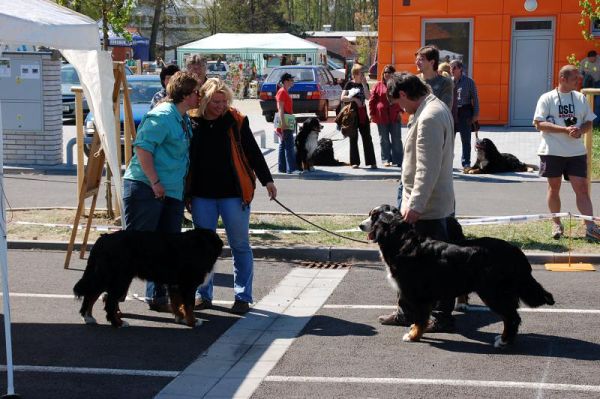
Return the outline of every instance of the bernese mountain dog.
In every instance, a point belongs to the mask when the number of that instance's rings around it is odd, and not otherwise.
[[[512,172],[524,172],[538,170],[538,166],[528,164],[521,162],[515,155],[508,153],[500,153],[496,146],[491,139],[485,138],[481,139],[477,139],[475,145],[477,159],[473,167],[466,169],[465,173],[470,174],[488,174]]]
[[[405,222],[397,209],[389,205],[381,205],[370,212],[369,217],[360,224],[360,229],[368,233],[368,238],[379,245],[382,258],[388,269],[388,276],[399,289],[400,299],[412,312],[408,316],[414,323],[403,337],[403,341],[419,341],[428,325],[432,309],[437,301],[475,292],[492,311],[501,316],[504,324],[502,334],[496,337],[494,344],[495,348],[504,348],[515,340],[521,320],[517,311],[520,300],[532,307],[555,304],[553,296],[533,278],[531,265],[522,251],[506,241],[487,237],[464,240],[456,244],[430,239],[419,235],[411,224]]]
[[[323,128],[318,119],[313,117],[305,120],[302,125],[296,137],[295,143],[296,151],[296,161],[297,169],[301,171],[309,171],[314,170],[314,166],[341,166],[346,164],[336,160],[334,156],[333,143],[331,139],[323,138],[319,140],[319,134]]]
[[[92,247],[83,276],[75,285],[73,289],[75,296],[83,299],[80,314],[86,324],[96,324],[96,320],[92,315],[92,308],[101,294],[106,291],[105,302],[106,319],[115,327],[123,327],[128,325],[121,317],[118,305],[120,298],[124,298],[134,277],[167,285],[172,310],[176,322],[192,327],[200,325],[193,312],[196,288],[205,281],[206,277],[212,270],[216,261],[222,250],[223,242],[214,231],[197,228],[181,233],[170,233],[124,230],[109,234],[102,234]]]

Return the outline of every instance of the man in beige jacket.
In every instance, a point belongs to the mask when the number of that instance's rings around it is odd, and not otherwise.
[[[404,157],[402,167],[402,180],[403,186],[401,214],[406,222],[414,224],[417,231],[426,236],[439,240],[448,240],[446,218],[454,214],[455,204],[452,169],[454,150],[454,134],[452,114],[448,107],[432,93],[427,85],[416,76],[406,72],[394,74],[387,82],[387,93],[390,103],[396,103],[409,114],[408,131],[404,146]],[[439,311],[428,328],[430,332],[451,332],[455,328],[452,313],[454,298],[440,300]],[[406,309],[399,302],[399,308],[391,314],[378,317],[380,323],[386,325],[411,325],[411,316],[406,314]]]

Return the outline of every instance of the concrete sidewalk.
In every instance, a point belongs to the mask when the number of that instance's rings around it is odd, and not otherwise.
[[[381,160],[380,138],[375,124],[371,124],[371,131],[378,168],[372,169],[362,164],[357,170],[347,166],[332,167],[316,166],[316,170],[300,175],[290,175],[278,173],[278,140],[272,129],[272,124],[266,122],[262,116],[249,115],[251,127],[254,132],[263,132],[264,138],[260,133],[255,137],[258,143],[264,142],[263,154],[275,179],[313,179],[332,180],[355,179],[363,180],[380,179],[400,179],[400,167],[383,167]],[[539,158],[536,154],[539,143],[539,133],[532,128],[525,128],[521,129],[484,126],[479,133],[479,138],[491,138],[501,152],[509,152],[516,156],[523,162],[530,164],[539,164]],[[46,167],[4,165],[4,173],[27,173],[76,175],[76,167],[67,165],[67,152],[72,149],[67,148],[67,143],[75,134],[75,126],[64,126],[63,155],[63,163],[59,165]],[[328,122],[322,123],[324,127],[319,138],[329,138],[333,140],[335,157],[340,161],[349,163],[349,141],[342,136],[330,118]],[[486,175],[467,175],[462,172],[461,161],[461,145],[459,135],[456,135],[454,165],[454,176],[463,180],[486,180]],[[534,172],[494,174],[493,180],[508,181],[544,181]],[[362,160],[363,156],[362,141],[359,139],[359,149]],[[471,164],[475,162],[476,156],[473,148],[471,156]],[[402,127],[403,140],[406,135],[406,127]]]

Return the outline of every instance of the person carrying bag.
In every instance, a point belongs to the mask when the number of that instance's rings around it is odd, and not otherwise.
[[[296,168],[295,156],[294,135],[296,127],[296,121],[292,110],[293,105],[292,100],[288,92],[290,88],[294,85],[294,79],[292,75],[286,72],[281,77],[279,83],[280,87],[276,95],[277,112],[274,118],[274,125],[276,133],[280,138],[278,162],[278,169],[280,173],[297,174],[301,173]]]

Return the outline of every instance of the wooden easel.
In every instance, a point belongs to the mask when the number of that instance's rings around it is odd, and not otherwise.
[[[83,158],[83,133],[77,135],[78,159],[78,206],[73,224],[70,240],[68,245],[64,268],[68,269],[76,238],[80,220],[85,210],[85,199],[92,197],[92,203],[90,208],[79,258],[84,258],[87,247],[87,243],[95,209],[106,158],[100,142],[99,133],[95,131],[85,172],[82,172]],[[112,67],[115,80],[112,97],[116,131],[117,153],[117,159],[121,160],[120,130],[120,94],[123,94],[124,112],[124,128],[125,166],[130,163],[132,151],[132,142],[136,134],[124,65],[122,62],[115,62]],[[76,103],[76,114],[81,111],[81,98]],[[75,95],[81,97],[81,90]],[[121,173],[120,170],[113,173]],[[110,208],[113,204],[107,204]]]
[[[101,147],[100,138],[97,130],[93,137],[93,141],[91,146],[89,159],[79,194],[78,199],[78,205],[68,246],[64,267],[66,270],[69,266],[70,260],[78,230],[80,219],[85,209],[85,200],[92,196],[92,202],[89,210],[89,214],[85,230],[84,237],[79,257],[83,258],[87,246],[87,242],[99,191],[100,184],[103,172],[105,159],[105,154]]]

